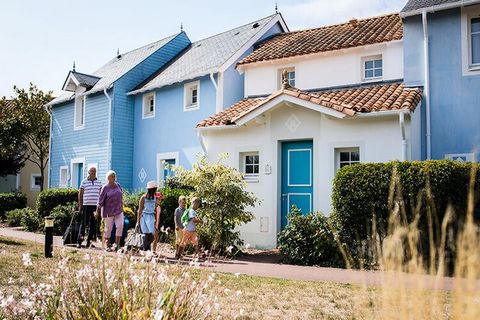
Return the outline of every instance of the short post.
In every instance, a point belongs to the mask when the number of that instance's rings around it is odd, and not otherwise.
[[[52,257],[53,245],[53,233],[54,219],[52,216],[48,216],[46,217],[45,218],[45,257],[49,258]]]

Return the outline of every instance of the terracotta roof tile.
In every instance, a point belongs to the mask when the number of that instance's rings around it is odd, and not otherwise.
[[[316,28],[279,34],[259,44],[255,51],[238,63],[239,65],[262,61],[291,57],[295,56],[341,49],[386,42],[395,40],[399,40],[403,38],[403,27],[401,19],[397,13],[358,20],[353,19],[346,23]]]
[[[364,113],[404,109],[409,110],[414,110],[422,98],[422,91],[418,88],[405,88],[404,83],[391,83],[389,84],[380,84],[368,86],[361,86],[341,89],[312,92],[307,92],[291,87],[276,92],[265,98],[248,98],[240,101],[229,108],[200,122],[196,127],[205,127],[234,125],[237,120],[252,111],[278,96],[284,94],[325,107],[341,112],[349,116],[353,116],[357,113]]]

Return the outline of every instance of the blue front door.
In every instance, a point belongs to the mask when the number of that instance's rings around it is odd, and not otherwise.
[[[313,208],[313,145],[312,141],[296,141],[294,142],[286,142],[282,143],[282,176],[281,201],[282,205],[281,218],[281,228],[283,229],[287,224],[287,215],[293,205],[296,205],[304,215],[311,212]]]
[[[78,171],[77,182],[77,186],[75,187],[79,188],[80,187],[83,180],[83,163],[78,163]]]

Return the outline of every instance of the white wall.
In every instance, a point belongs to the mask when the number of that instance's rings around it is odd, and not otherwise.
[[[398,115],[370,118],[352,118],[336,119],[298,106],[290,107],[283,105],[265,114],[264,123],[260,124],[255,120],[242,128],[208,131],[203,132],[209,160],[217,160],[219,153],[225,152],[229,153],[228,164],[239,169],[239,152],[258,151],[260,155],[260,177],[258,182],[248,184],[248,190],[253,192],[261,199],[262,203],[254,209],[255,220],[241,228],[241,234],[245,241],[258,247],[271,248],[276,246],[276,236],[280,229],[280,195],[281,141],[290,140],[312,139],[314,147],[314,210],[329,214],[331,210],[331,196],[332,182],[335,172],[334,148],[360,146],[361,162],[383,162],[396,159],[401,159],[401,136]],[[294,134],[286,128],[285,123],[293,113],[302,122]],[[260,217],[267,217],[269,223],[268,232],[260,232]],[[271,165],[271,174],[265,174],[265,165]],[[407,132],[409,132],[409,117],[406,116]]]
[[[347,85],[362,83],[362,58],[381,54],[383,61],[383,80],[392,80],[403,79],[403,45],[402,41],[391,42],[361,47],[307,55],[292,58],[258,63],[244,66],[245,76],[245,96],[253,96],[269,94],[279,89],[279,71],[289,67],[295,67],[296,77],[296,87],[304,90]]]

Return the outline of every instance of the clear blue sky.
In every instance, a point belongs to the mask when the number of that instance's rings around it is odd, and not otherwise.
[[[77,71],[88,73],[92,73],[115,55],[118,47],[122,53],[180,31],[181,21],[190,39],[194,41],[238,26],[274,13],[275,0],[244,0],[240,1],[216,0],[179,0],[175,1],[153,0],[126,1],[122,0],[85,0],[78,2],[62,0],[11,0],[2,2],[0,12],[0,38],[2,43],[0,53],[0,96],[11,96],[13,84],[27,88],[29,81],[34,83],[44,90],[59,91],[68,72],[72,66],[72,60],[76,61]],[[358,18],[399,11],[407,0],[278,0],[278,7],[291,30],[315,27],[344,21],[354,17]]]

